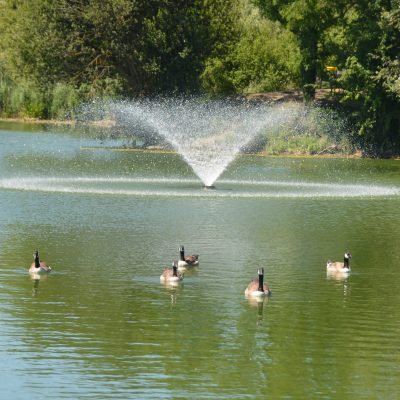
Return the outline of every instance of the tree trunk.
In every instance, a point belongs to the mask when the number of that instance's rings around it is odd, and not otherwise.
[[[300,72],[301,85],[305,101],[308,102],[314,99],[315,95],[315,86],[317,74],[318,44],[319,34],[316,29],[308,29],[301,32],[297,32],[297,36],[299,41],[300,53],[301,57]]]

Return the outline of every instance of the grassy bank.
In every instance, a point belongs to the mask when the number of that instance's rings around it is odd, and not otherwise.
[[[341,140],[336,140],[329,135],[322,133],[320,130],[316,132],[295,133],[282,131],[271,132],[265,133],[264,145],[246,151],[247,153],[272,156],[303,156],[338,157],[360,157],[361,153],[352,147],[344,136]],[[35,131],[42,126],[47,128],[52,126],[62,128],[75,127],[79,124],[73,120],[42,119],[36,118],[0,118],[0,122],[6,125],[10,124],[11,130],[20,129],[24,130],[24,127],[18,127],[18,125],[35,127]],[[102,139],[108,137],[115,137],[113,130],[113,125],[106,121],[95,121],[89,125],[91,132],[91,136],[98,134]],[[170,151],[169,148],[162,145],[158,146],[148,146],[144,147],[132,145],[132,138],[126,137],[126,145],[109,148],[107,150],[124,151],[136,151],[140,150],[159,151]]]

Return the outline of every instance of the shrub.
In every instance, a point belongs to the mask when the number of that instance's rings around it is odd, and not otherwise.
[[[71,113],[74,108],[78,105],[79,101],[79,94],[77,90],[71,85],[64,83],[57,83],[54,87],[51,96],[51,103],[50,114],[51,118],[60,119],[64,119],[68,117]]]

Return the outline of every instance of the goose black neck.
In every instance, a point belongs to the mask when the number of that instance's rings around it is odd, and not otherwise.
[[[173,276],[175,277],[179,276],[177,274],[177,266],[175,265],[173,265]]]
[[[344,259],[344,267],[349,268],[349,258],[345,256]]]
[[[184,248],[182,245],[180,248],[180,259],[183,261],[185,261],[185,253]]]
[[[262,292],[264,291],[263,278],[264,278],[263,274],[259,274],[258,277],[259,282],[258,291],[262,291]]]
[[[39,257],[37,254],[35,257],[35,268],[40,268],[40,262]]]

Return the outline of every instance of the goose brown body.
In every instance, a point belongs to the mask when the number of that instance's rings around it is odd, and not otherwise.
[[[344,268],[345,268],[345,266],[343,262],[337,262],[328,261],[327,264],[327,268],[336,270],[340,270]]]
[[[160,281],[163,283],[172,283],[179,282],[183,280],[183,276],[177,272],[177,261],[174,261],[172,268],[165,268],[162,273],[160,277]]]
[[[248,285],[245,291],[245,294],[248,295],[256,291],[258,291],[259,287],[259,283],[258,278],[254,278]],[[263,285],[263,291],[265,292],[269,292],[269,288],[267,284],[265,282]]]
[[[263,282],[264,274],[264,269],[262,268],[258,270],[258,277],[250,281],[246,289],[245,290],[245,295],[246,297],[255,296],[266,296],[270,294],[270,289],[268,284]]]
[[[198,263],[198,255],[188,255],[190,256],[185,256],[184,260],[182,261],[184,261],[188,264],[190,265],[194,265],[194,264]]]
[[[332,272],[350,272],[350,265],[351,253],[347,252],[344,255],[344,261],[342,262],[338,261],[334,261],[328,260],[327,263],[327,271]]]
[[[197,266],[199,263],[199,255],[196,254],[192,255],[185,255],[185,251],[183,246],[180,246],[180,258],[178,261],[178,267],[181,268]]]
[[[29,272],[32,273],[47,273],[51,272],[52,269],[51,268],[45,261],[40,261],[39,254],[38,250],[33,253],[34,260],[35,260],[31,265],[29,269]]]

